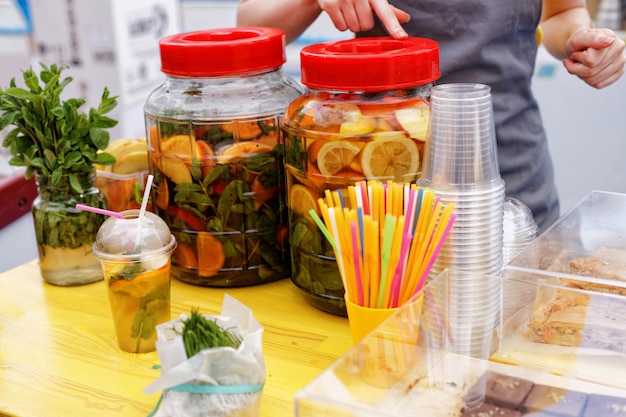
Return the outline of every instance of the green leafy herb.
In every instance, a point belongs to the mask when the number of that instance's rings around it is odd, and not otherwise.
[[[301,138],[292,134],[287,134],[286,140],[288,141],[288,145],[285,150],[285,162],[293,166],[301,171],[304,169],[304,161],[306,157],[306,153],[304,152]]]
[[[237,349],[240,345],[242,341],[241,337],[228,330],[223,328],[213,321],[208,319],[199,313],[199,308],[193,308],[189,317],[183,321],[184,327],[181,334],[188,359],[205,349],[219,347],[230,347]]]
[[[42,69],[39,76],[31,69],[21,71],[26,88],[18,87],[13,77],[8,88],[0,88],[0,130],[10,125],[16,127],[3,139],[3,146],[9,148],[11,153],[10,165],[26,167],[25,176],[28,180],[34,173],[51,176],[53,184],[57,184],[63,175],[69,175],[72,188],[79,193],[83,191],[78,179],[80,175],[91,172],[96,164],[103,165],[111,165],[116,161],[112,155],[101,151],[107,147],[110,137],[106,129],[116,126],[117,121],[105,116],[117,106],[116,97],[109,97],[108,88],[104,89],[101,101],[97,109],[91,108],[88,114],[78,111],[85,103],[84,99],[73,98],[63,101],[61,95],[65,87],[72,81],[71,77],[61,78],[62,72],[68,67],[54,65],[48,66],[41,64]]]

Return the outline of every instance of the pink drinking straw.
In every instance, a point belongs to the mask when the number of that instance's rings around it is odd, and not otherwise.
[[[400,257],[394,274],[390,296],[387,308],[395,308],[399,306],[400,298],[400,293],[405,272],[407,259],[413,236],[409,234],[404,234],[402,244]]]
[[[81,204],[76,204],[76,208],[81,210],[88,211],[95,213],[109,216],[114,217],[121,219],[122,219],[126,218],[120,213],[109,210],[93,207]]]
[[[425,283],[427,277],[449,233],[456,218],[456,214],[452,213],[448,222],[440,238],[435,247],[431,257],[428,261],[428,263],[413,293],[413,295],[417,294],[421,290]]]

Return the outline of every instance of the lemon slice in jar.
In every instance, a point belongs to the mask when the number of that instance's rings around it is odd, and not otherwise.
[[[395,136],[391,137],[382,137],[370,142],[366,144],[362,151],[361,164],[363,171],[368,180],[377,179],[383,180],[390,179],[396,182],[409,182],[414,180],[417,174],[419,167],[419,150],[416,143],[412,139],[404,137]]]
[[[332,176],[338,173],[351,164],[355,159],[361,148],[353,143],[346,141],[329,141],[322,145],[317,153],[317,161],[318,169],[322,175],[328,176]]]

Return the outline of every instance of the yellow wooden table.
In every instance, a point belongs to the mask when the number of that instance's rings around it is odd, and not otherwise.
[[[108,301],[103,282],[74,287],[56,287],[42,282],[37,261],[33,260],[6,272],[0,274],[0,416],[34,417],[77,416],[147,416],[157,403],[160,394],[148,396],[141,390],[159,375],[159,370],[152,368],[159,363],[157,353],[133,354],[120,351],[117,346]],[[266,361],[267,373],[261,408],[262,417],[288,417],[294,415],[293,396],[352,346],[352,340],[347,319],[327,314],[309,305],[300,292],[288,279],[259,286],[228,289],[207,288],[189,285],[172,279],[172,318],[199,306],[201,313],[219,314],[224,293],[228,293],[253,310],[254,315],[264,327],[263,350]]]

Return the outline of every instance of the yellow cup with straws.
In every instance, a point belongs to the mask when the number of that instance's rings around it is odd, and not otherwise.
[[[394,311],[421,291],[432,266],[455,220],[454,205],[443,205],[433,191],[413,184],[400,184],[392,182],[363,181],[348,187],[348,201],[343,200],[341,192],[326,190],[325,197],[318,200],[322,218],[313,210],[309,212],[333,248],[345,289],[345,300],[355,342],[375,327],[362,325],[357,323],[380,323]]]

